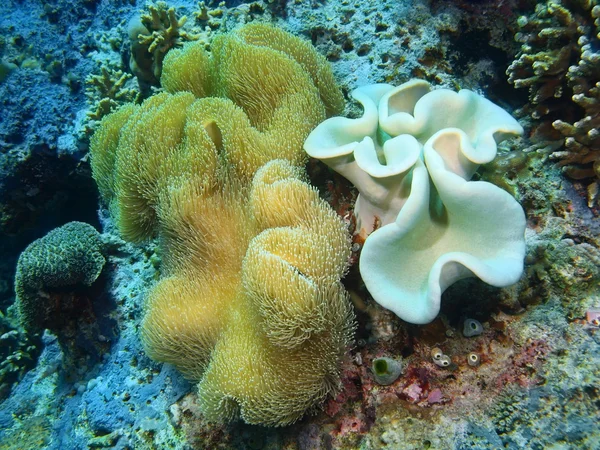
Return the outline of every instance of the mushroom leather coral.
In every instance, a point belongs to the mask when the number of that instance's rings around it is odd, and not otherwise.
[[[163,255],[162,278],[148,293],[141,336],[150,357],[173,364],[188,378],[198,382],[199,402],[209,420],[222,421],[240,417],[248,423],[275,426],[290,424],[340,388],[339,365],[354,330],[354,316],[341,280],[346,270],[350,251],[345,225],[304,179],[302,143],[312,128],[326,117],[326,111],[339,111],[342,98],[323,59],[301,40],[267,25],[249,25],[218,39],[210,56],[193,43],[167,55],[163,72],[165,91],[152,97],[139,106],[127,106],[106,117],[92,140],[92,172],[123,236],[135,242],[158,235]]]
[[[522,133],[522,128],[507,112],[471,91],[463,90],[457,93],[446,89],[433,90],[425,81],[413,80],[397,87],[381,84],[358,88],[352,95],[365,106],[363,116],[356,119],[333,117],[320,124],[309,136],[304,147],[311,156],[321,159],[355,184],[360,193],[355,206],[358,227],[369,233],[361,253],[360,271],[366,286],[375,300],[408,322],[422,324],[432,321],[439,314],[441,295],[448,286],[463,278],[475,276],[494,286],[503,287],[517,282],[523,270],[525,217],[521,206],[506,192],[490,183],[469,181],[479,165],[495,159],[499,140]],[[376,223],[383,225],[373,230]]]

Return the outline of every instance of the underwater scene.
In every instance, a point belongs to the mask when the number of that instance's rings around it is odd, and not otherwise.
[[[597,0],[306,0],[207,1],[188,0],[2,0],[0,10],[0,450],[158,449],[337,450],[600,449],[600,5]]]

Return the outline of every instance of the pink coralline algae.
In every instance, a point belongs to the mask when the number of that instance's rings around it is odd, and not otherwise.
[[[358,386],[362,385],[360,377],[358,373],[345,370],[342,378],[343,390],[334,398],[326,402],[324,409],[325,412],[328,416],[333,417],[337,415],[345,403],[361,399],[361,392]]]
[[[586,315],[586,319],[589,324],[597,326],[600,325],[600,308],[591,308],[587,310]]]
[[[423,393],[423,389],[419,385],[419,384],[415,382],[406,387],[402,392],[406,396],[407,400],[413,403],[416,403],[422,399]]]
[[[363,433],[367,431],[369,427],[366,422],[359,417],[346,417],[342,419],[340,426],[339,434],[343,436],[349,433]]]
[[[512,363],[507,370],[500,375],[496,381],[496,385],[500,388],[508,384],[516,383],[523,387],[527,387],[537,384],[540,380],[536,374],[546,357],[550,351],[549,345],[543,340],[533,340],[523,347],[520,353],[514,356]]]
[[[440,389],[436,388],[430,392],[427,398],[427,402],[430,404],[441,403],[443,400],[443,395]]]

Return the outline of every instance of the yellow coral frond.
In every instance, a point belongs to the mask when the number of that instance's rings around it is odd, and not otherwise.
[[[210,278],[214,273],[239,273],[249,240],[257,233],[249,210],[243,207],[247,196],[243,189],[232,189],[228,186],[210,196],[197,189],[197,185],[191,179],[169,189],[161,199],[159,210],[159,221],[161,228],[161,241],[167,273],[178,272],[183,269],[192,270],[199,276]]]
[[[314,50],[310,43],[270,24],[257,22],[249,24],[238,31],[238,35],[242,38],[245,43],[257,46],[270,48],[284,53],[301,65],[311,78],[313,83],[318,89],[321,100],[325,105],[327,117],[338,115],[342,113],[344,108],[344,98],[337,86],[332,72],[325,58]]]
[[[223,330],[223,324],[227,323],[226,317],[231,296],[237,295],[235,288],[237,284],[225,279],[201,280],[196,275],[188,276],[184,275],[164,278],[151,290],[146,302],[142,340],[149,355],[154,359],[175,364],[185,377],[191,380],[199,380],[206,366],[211,352]],[[234,288],[232,292],[227,287]]]
[[[138,107],[133,104],[126,104],[113,113],[109,115],[103,120],[91,139],[90,144],[91,166],[93,176],[96,181],[102,199],[108,204],[114,196],[115,190],[115,162],[122,126],[134,113]]]
[[[340,281],[345,272],[350,251],[345,225],[305,180],[303,143],[311,129],[323,120],[341,95],[322,60],[306,42],[266,25],[221,36],[214,40],[210,56],[196,43],[171,52],[165,60],[162,82],[167,91],[153,96],[139,106],[120,110],[105,119],[93,140],[92,155],[94,175],[124,238],[135,242],[157,234],[161,247],[163,278],[148,292],[141,334],[147,353],[154,359],[174,364],[188,379],[199,380],[199,401],[208,419],[222,421],[241,417],[248,423],[279,426],[291,423],[339,389],[340,361],[350,341],[354,325],[350,303]]]
[[[118,198],[117,221],[120,231],[126,239],[138,242],[154,235],[156,216],[155,211],[160,191],[168,185],[169,178],[175,174],[167,163],[171,160],[170,155],[179,151],[183,141],[187,107],[194,101],[194,96],[186,92],[175,95],[161,94],[154,97],[160,97],[159,101],[145,103],[124,127],[119,145],[124,149],[117,152],[115,163],[115,191]],[[154,130],[151,135],[147,130]]]
[[[161,84],[166,91],[172,93],[183,91],[192,92],[195,96],[199,98],[211,96],[213,92],[213,86],[216,81],[212,63],[204,47],[203,43],[196,41],[187,43],[180,49],[173,49],[165,56],[161,78]]]
[[[250,198],[250,203],[258,224],[262,229],[291,226],[301,226],[306,229],[314,231],[329,238],[332,246],[331,254],[336,256],[336,267],[345,267],[349,257],[348,242],[345,228],[337,216],[326,203],[320,198],[316,189],[301,181],[303,174],[298,172],[298,168],[286,161],[274,160],[265,165],[256,173]],[[343,274],[336,269],[335,273]]]
[[[340,389],[339,372],[339,361],[349,343],[353,329],[353,315],[346,297],[341,295],[336,301],[340,307],[334,311],[340,315],[334,316],[329,330],[314,336],[304,344],[292,349],[270,345],[267,338],[255,324],[259,318],[252,314],[240,314],[232,316],[232,323],[217,345],[210,363],[198,386],[199,400],[202,410],[209,420],[230,420],[239,416],[247,423],[268,426],[283,426],[295,422],[306,412]],[[233,364],[237,370],[231,370]]]
[[[275,228],[263,232],[251,242],[244,262],[242,275],[245,289],[249,297],[260,311],[265,331],[272,343],[281,347],[294,348],[317,333],[326,329],[329,310],[328,299],[333,294],[329,289],[337,283],[334,273],[328,272],[323,278],[324,267],[319,266],[319,260],[325,259],[328,248],[318,247],[325,239],[313,240],[314,234],[298,228]]]
[[[282,101],[287,95],[298,95],[305,98],[312,105],[312,109],[320,113],[320,120],[325,119],[325,110],[318,93],[310,77],[295,60],[282,52],[265,47],[260,47],[246,44],[234,34],[218,36],[213,42],[212,49],[215,66],[219,68],[219,78],[216,94],[230,99],[244,110],[250,119],[253,126],[262,132],[271,124]],[[276,66],[277,70],[272,69]]]

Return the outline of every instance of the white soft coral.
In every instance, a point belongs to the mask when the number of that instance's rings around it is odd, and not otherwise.
[[[354,119],[337,117],[326,120],[315,129],[305,142],[305,149],[309,155],[320,159],[354,183],[360,193],[355,208],[358,228],[370,233],[361,254],[360,269],[364,282],[375,300],[405,320],[414,323],[428,323],[439,314],[441,293],[450,285],[462,278],[475,276],[492,285],[502,287],[517,282],[523,270],[525,216],[519,204],[506,192],[490,183],[469,181],[479,165],[494,160],[497,150],[497,143],[509,136],[521,134],[523,129],[506,111],[468,89],[456,92],[445,89],[434,90],[424,81],[414,80],[397,87],[381,84],[356,89],[351,95],[364,106],[364,116]],[[376,222],[382,226],[373,231]]]

